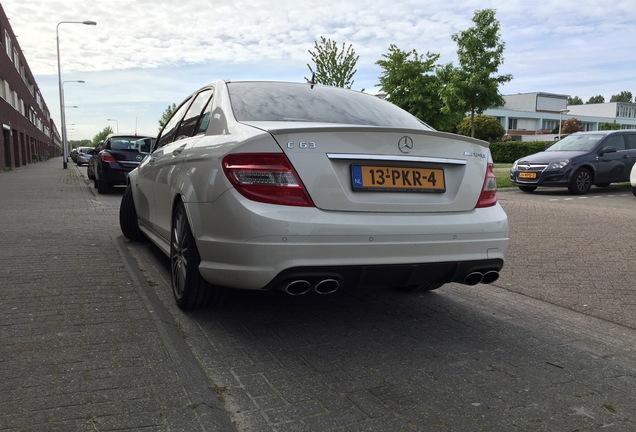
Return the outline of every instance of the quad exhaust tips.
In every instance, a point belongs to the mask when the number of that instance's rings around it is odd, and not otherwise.
[[[312,282],[303,279],[293,280],[282,285],[283,291],[292,296],[296,296],[305,294],[313,290],[315,293],[323,295],[335,293],[340,287],[340,281],[333,278],[327,278],[325,279],[317,279]]]

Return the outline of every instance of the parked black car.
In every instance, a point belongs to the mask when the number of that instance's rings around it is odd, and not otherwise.
[[[605,187],[615,182],[629,182],[632,167],[636,161],[636,130],[580,132],[568,136],[549,147],[545,151],[528,156],[515,161],[510,171],[510,181],[524,192],[533,192],[538,186],[561,187],[567,187],[571,194],[586,194],[593,185]]]
[[[126,185],[126,175],[132,170],[137,167],[145,155],[139,152],[140,140],[147,139],[154,139],[153,137],[130,134],[111,134],[102,142],[97,145],[95,152],[89,163],[88,177],[94,180],[94,185],[100,194],[107,193],[115,185]]]

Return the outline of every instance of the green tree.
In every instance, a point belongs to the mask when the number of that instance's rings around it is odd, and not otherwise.
[[[109,135],[113,133],[113,131],[111,127],[110,126],[106,126],[103,130],[94,136],[92,140],[92,147],[95,147],[99,142],[103,140]]]
[[[319,84],[348,88],[350,89],[354,82],[352,78],[357,71],[355,67],[359,58],[356,54],[351,44],[346,49],[344,43],[339,51],[336,42],[321,36],[320,44],[315,42],[314,51],[308,50],[314,65],[306,64],[312,75],[312,82]],[[309,81],[309,77],[304,79]]]
[[[605,99],[602,95],[598,95],[590,98],[586,103],[587,104],[605,103]]]
[[[619,93],[619,94],[611,96],[610,102],[623,102],[630,103],[633,101],[633,97],[631,92],[627,91],[623,91]]]
[[[472,118],[469,116],[465,117],[457,126],[457,133],[466,136],[472,136],[479,139],[491,142],[501,141],[505,133],[505,130],[500,121],[495,118],[496,117],[479,114]]]
[[[159,120],[159,130],[161,130],[165,125],[172,115],[176,109],[176,104],[172,103],[174,104],[169,105],[164,111],[160,119]]]
[[[599,125],[599,130],[619,130],[621,129],[621,125],[615,121],[611,122],[612,123],[608,122],[602,123]]]
[[[578,96],[573,96],[575,97],[568,97],[568,101],[567,104],[570,105],[580,105],[584,104],[582,99]]]
[[[561,134],[570,134],[584,130],[584,126],[582,122],[578,119],[574,118],[571,118],[562,123]]]
[[[499,68],[503,63],[503,52],[506,44],[500,40],[500,25],[495,16],[495,11],[491,9],[477,10],[472,18],[475,26],[451,36],[458,46],[457,52],[459,67],[455,68],[449,65],[444,67],[444,85],[441,93],[446,112],[462,111],[470,113],[471,123],[471,137],[475,132],[474,118],[476,114],[480,114],[486,109],[497,106],[504,106],[504,100],[499,91],[499,85],[508,82],[512,79],[512,75],[496,75]]]
[[[70,140],[68,141],[69,149],[74,149],[80,147],[88,147],[92,146],[92,141],[87,139],[83,139],[85,140]]]
[[[387,93],[387,100],[412,114],[432,127],[439,130],[449,130],[457,123],[458,119],[453,122],[449,121],[449,117],[442,112],[442,104],[439,96],[440,82],[434,72],[439,55],[428,52],[425,56],[420,54],[415,50],[408,52],[403,51],[393,44],[388,49],[388,53],[384,54],[382,59],[375,62],[383,69],[379,80],[382,90]]]

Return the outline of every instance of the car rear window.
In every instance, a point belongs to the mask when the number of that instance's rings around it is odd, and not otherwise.
[[[115,150],[137,150],[136,143],[139,139],[139,137],[132,137],[128,138],[117,138],[111,139],[110,144],[110,149]]]
[[[239,121],[289,121],[365,125],[422,129],[431,129],[425,123],[394,105],[371,95],[356,91],[339,88],[301,83],[229,82],[228,87],[235,117]]]

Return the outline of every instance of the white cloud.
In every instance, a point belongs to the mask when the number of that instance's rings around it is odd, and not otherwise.
[[[309,51],[321,35],[352,46],[360,57],[354,87],[370,90],[376,86],[381,72],[376,63],[392,43],[407,51],[440,53],[440,63],[456,62],[452,35],[471,26],[474,11],[485,8],[496,8],[503,40],[506,44],[505,63],[499,72],[513,74],[514,80],[501,88],[504,93],[544,91],[581,96],[584,100],[600,93],[607,98],[624,90],[635,92],[631,58],[636,42],[636,11],[631,0],[618,0],[609,7],[600,7],[595,0],[546,0],[540,4],[521,0],[503,2],[491,0],[357,0],[227,0],[223,2],[156,0],[3,0],[2,4],[54,118],[59,119],[57,93],[56,27],[60,21],[95,20],[98,26],[63,24],[58,26],[63,80],[83,79],[88,82],[77,89],[67,85],[67,102],[72,95],[81,107],[66,116],[77,118],[76,138],[90,138],[107,125],[105,118],[119,118],[120,130],[125,122],[134,126],[133,114],[143,128],[155,132],[160,115],[168,104],[179,102],[192,91],[204,84],[220,78],[301,80],[308,74]]]

